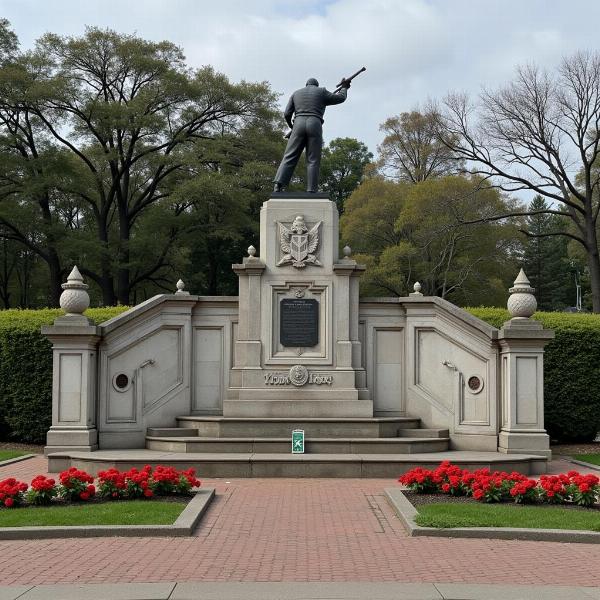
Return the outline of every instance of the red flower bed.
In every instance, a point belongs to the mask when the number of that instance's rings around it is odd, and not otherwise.
[[[59,478],[60,482],[59,491],[60,496],[70,501],[87,501],[95,495],[94,478],[84,471],[72,467],[69,469],[60,473]]]
[[[140,472],[135,467],[125,473],[126,489],[127,496],[131,498],[140,498],[144,497],[149,498],[154,495],[152,488],[152,468],[150,465],[146,465]]]
[[[98,492],[101,497],[117,499],[124,496],[126,491],[126,486],[125,473],[119,471],[115,468],[110,468],[109,470],[98,472]]]
[[[18,505],[23,502],[24,494],[27,490],[28,487],[26,483],[20,482],[13,478],[10,478],[0,481],[0,501],[5,507],[10,508]]]
[[[98,495],[107,499],[132,498],[150,498],[157,494],[163,495],[176,494],[189,494],[193,488],[201,485],[200,480],[196,478],[194,468],[180,471],[174,468],[159,465],[153,469],[149,464],[140,470],[133,468],[127,471],[120,471],[114,467],[98,473]],[[96,493],[93,476],[73,467],[59,474],[60,483],[57,487],[55,480],[39,474],[32,481],[30,486],[13,478],[0,481],[0,505],[9,508],[23,504],[26,498],[29,504],[48,505],[56,496],[71,502],[90,500]]]
[[[399,482],[406,486],[412,491],[418,493],[437,493],[455,495],[468,495],[479,501],[486,502],[498,502],[511,499],[518,503],[546,502],[551,503],[573,503],[582,506],[592,506],[600,500],[600,479],[595,475],[582,475],[575,471],[555,476],[542,475],[538,481],[516,472],[509,473],[499,471],[491,472],[487,468],[471,471],[453,465],[448,461],[444,461],[436,469],[430,470],[419,467],[407,472],[399,478]]]
[[[30,488],[27,494],[27,499],[30,504],[39,505],[47,505],[51,503],[53,497],[55,497],[58,493],[58,489],[55,480],[42,475],[38,475],[31,481]]]
[[[201,482],[195,478],[195,471],[193,468],[183,471],[178,471],[172,467],[166,467],[158,465],[152,474],[153,486],[152,486],[155,493],[163,495],[168,494],[183,494],[188,493],[194,487],[198,487]]]

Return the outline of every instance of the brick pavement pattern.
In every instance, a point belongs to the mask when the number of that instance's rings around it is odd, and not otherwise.
[[[192,538],[103,538],[0,542],[0,585],[80,583],[110,583],[184,581],[373,581],[496,583],[600,586],[600,545],[490,540],[408,538],[383,496],[383,489],[395,483],[387,479],[242,479],[205,481],[216,488],[218,495]],[[43,456],[0,468],[0,479],[11,475],[27,481],[48,467]]]

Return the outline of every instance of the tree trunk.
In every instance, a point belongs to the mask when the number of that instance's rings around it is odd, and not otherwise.
[[[10,278],[12,269],[8,266],[8,243],[5,237],[2,239],[3,251],[3,263],[2,265],[3,269],[2,284],[0,292],[4,306],[6,309],[10,308]]]
[[[217,283],[218,279],[219,251],[220,244],[216,241],[212,242],[208,239],[207,248],[207,261],[208,265],[207,284],[207,295],[211,295],[215,296],[218,295],[218,287]]]
[[[586,223],[586,241],[587,259],[590,276],[590,285],[592,297],[592,307],[594,313],[600,313],[600,257],[598,249],[598,242],[595,224],[591,218]]]
[[[59,305],[60,296],[62,292],[61,283],[62,285],[62,270],[60,264],[60,260],[54,247],[49,247],[47,254],[47,262],[49,270],[49,282],[48,305],[52,307],[58,307]]]
[[[130,270],[129,266],[130,256],[129,247],[130,229],[125,207],[119,207],[119,242],[118,261],[117,284],[117,296],[120,304],[126,306],[129,304],[130,287]]]
[[[112,306],[116,305],[116,301],[110,261],[107,224],[105,217],[101,217],[98,221],[98,228],[99,238],[101,245],[101,254],[100,261],[101,271],[100,284],[104,306]]]

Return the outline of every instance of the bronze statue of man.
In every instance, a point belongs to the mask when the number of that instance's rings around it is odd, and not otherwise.
[[[285,120],[292,129],[283,158],[277,171],[274,181],[274,191],[279,192],[288,185],[302,152],[306,147],[307,179],[307,191],[314,193],[318,192],[319,172],[323,142],[322,130],[323,116],[327,106],[343,103],[346,99],[350,81],[343,80],[338,91],[333,93],[319,86],[318,81],[311,77],[306,83],[305,87],[294,92],[290,98],[284,113]]]

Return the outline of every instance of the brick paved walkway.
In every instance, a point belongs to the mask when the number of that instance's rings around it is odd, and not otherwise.
[[[205,484],[217,487],[217,496],[193,538],[110,538],[0,542],[0,585],[32,584],[185,581],[373,581],[500,583],[563,585],[600,585],[600,545],[533,542],[408,538],[383,496],[383,489],[395,483],[389,480],[363,479],[247,479],[243,480],[207,480]],[[28,481],[34,474],[45,471],[47,461],[40,457],[0,468],[0,479],[12,475]]]

